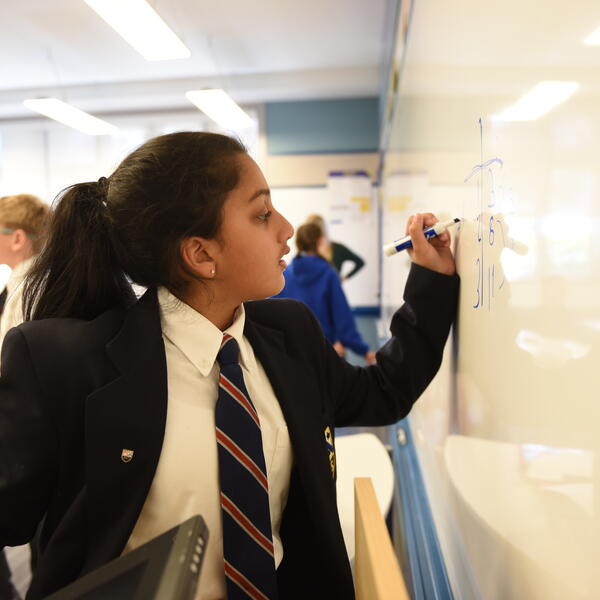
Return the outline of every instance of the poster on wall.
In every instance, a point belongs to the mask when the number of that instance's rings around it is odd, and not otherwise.
[[[367,173],[363,171],[331,171],[327,181],[327,188],[329,200],[328,209],[324,215],[328,236],[333,245],[334,261],[338,266],[344,289],[350,304],[353,308],[370,308],[379,306],[379,234],[377,200],[376,192]]]
[[[428,210],[427,200],[429,192],[429,182],[427,173],[415,173],[404,171],[396,171],[391,173],[386,177],[383,189],[382,216],[382,233],[383,243],[388,244],[406,235],[406,225],[409,215]],[[384,258],[382,264],[382,314],[384,331],[387,331],[393,314],[402,303],[405,284],[410,268],[410,258],[407,252],[403,252]]]

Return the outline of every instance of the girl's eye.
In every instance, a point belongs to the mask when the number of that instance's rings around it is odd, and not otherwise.
[[[258,217],[261,221],[266,222],[272,215],[272,211],[267,211],[267,212],[263,214]]]

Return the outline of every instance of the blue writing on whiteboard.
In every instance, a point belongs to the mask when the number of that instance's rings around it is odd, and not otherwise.
[[[497,174],[505,167],[502,158],[494,157],[484,161],[483,154],[483,122],[479,118],[481,157],[480,163],[474,166],[464,181],[465,183],[477,175],[477,193],[478,207],[476,235],[476,241],[479,246],[478,255],[475,259],[476,281],[475,297],[472,305],[474,309],[486,308],[490,311],[497,291],[502,290],[505,282],[504,272],[500,264],[495,264],[499,259],[499,251],[492,251],[495,245],[500,250],[507,246],[507,238],[505,232],[505,225],[502,219],[489,213],[489,209],[494,208],[503,194],[503,189],[499,188]]]

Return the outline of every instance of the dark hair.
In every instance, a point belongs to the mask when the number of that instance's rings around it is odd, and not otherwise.
[[[305,252],[318,253],[318,242],[324,236],[322,228],[315,223],[305,223],[298,227],[296,234],[296,244],[298,251]]]
[[[24,293],[24,313],[26,320],[53,317],[74,317],[90,319],[115,306],[127,306],[133,299],[130,281],[146,287],[161,285],[175,291],[183,288],[195,276],[186,269],[180,250],[180,242],[191,235],[210,239],[217,236],[221,225],[222,206],[227,196],[238,184],[240,175],[239,156],[247,152],[240,142],[224,135],[202,132],[179,132],[151,139],[126,157],[108,179],[74,185],[63,191],[57,200],[46,245],[28,275]]]

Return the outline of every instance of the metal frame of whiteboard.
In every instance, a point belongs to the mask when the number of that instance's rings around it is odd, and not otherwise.
[[[394,539],[394,544],[404,546],[408,580],[412,589],[412,597],[416,600],[454,600],[431,512],[417,457],[408,419],[404,419],[391,429],[391,438],[392,454],[395,471],[395,486],[394,509],[403,531],[402,540]]]

